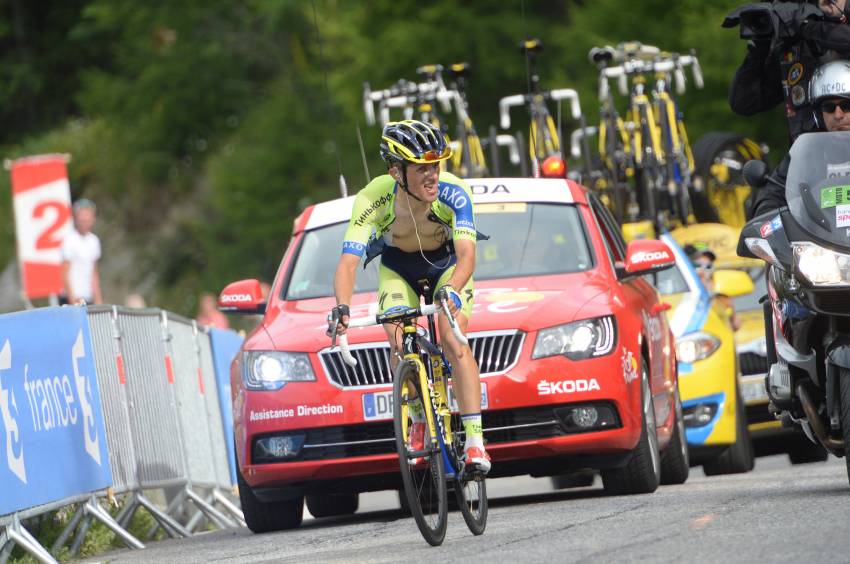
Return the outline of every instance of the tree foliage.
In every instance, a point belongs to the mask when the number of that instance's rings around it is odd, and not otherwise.
[[[382,172],[376,149],[379,129],[365,125],[361,101],[363,81],[383,89],[400,78],[415,79],[414,69],[422,64],[467,61],[472,65],[469,93],[473,118],[484,133],[496,122],[498,98],[527,90],[528,70],[516,47],[524,37],[540,37],[546,46],[539,65],[543,88],[575,87],[589,121],[597,119],[596,71],[586,58],[590,47],[635,39],[676,52],[697,48],[707,81],[703,92],[691,88],[680,100],[693,139],[712,129],[732,129],[769,142],[779,152],[785,143],[785,124],[780,112],[745,121],[729,112],[726,96],[729,81],[745,50],[734,31],[720,29],[721,18],[736,2],[598,0],[594,2],[527,0],[503,2],[437,0],[424,4],[407,0],[360,3],[343,0],[217,0],[141,3],[128,0],[69,0],[35,3],[11,0],[0,18],[0,112],[5,126],[0,132],[4,157],[60,150],[73,155],[70,171],[74,196],[87,195],[101,202],[105,278],[118,281],[108,299],[121,302],[119,291],[143,288],[151,302],[190,313],[200,289],[217,291],[229,280],[246,277],[272,278],[290,234],[294,218],[306,204],[336,196],[341,171],[353,192],[366,181],[356,130],[361,129],[370,174]],[[9,199],[0,202],[0,217],[6,225],[0,251],[0,263],[14,257]]]

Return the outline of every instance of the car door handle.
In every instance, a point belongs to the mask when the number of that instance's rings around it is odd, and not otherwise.
[[[656,315],[660,313],[668,310],[672,307],[670,303],[664,302],[660,302],[653,305],[651,309],[651,314]]]

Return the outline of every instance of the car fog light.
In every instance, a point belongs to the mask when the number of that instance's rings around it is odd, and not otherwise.
[[[271,462],[282,459],[289,459],[297,457],[299,455],[305,439],[304,434],[291,434],[289,435],[280,435],[261,438],[256,441],[254,451],[254,462]]]
[[[573,420],[578,426],[583,428],[592,427],[595,425],[598,419],[598,413],[595,407],[580,407],[573,410]]]
[[[700,427],[704,426],[711,422],[717,412],[718,405],[713,403],[707,404],[697,404],[683,409],[683,417],[685,426],[689,428]]]
[[[554,413],[559,421],[561,429],[566,433],[578,433],[599,430],[611,429],[620,427],[620,421],[615,407],[607,403],[596,403],[592,404],[576,405],[555,408]]]

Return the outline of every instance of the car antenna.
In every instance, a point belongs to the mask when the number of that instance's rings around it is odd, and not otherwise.
[[[528,49],[523,49],[525,57],[525,62],[527,85],[528,94],[532,95],[532,77],[530,55]],[[525,1],[521,0],[521,19],[524,37],[523,44],[529,41],[529,37],[525,9]],[[540,176],[539,165],[536,158],[531,158],[532,172],[532,176],[536,178]],[[530,153],[536,155],[536,139],[529,138],[530,149]]]
[[[370,173],[366,156],[360,128],[358,123],[356,127],[360,152],[365,173],[367,182],[368,185],[372,178]]]
[[[323,72],[326,92],[328,112],[332,124],[334,152],[337,160],[339,175],[339,186],[342,197],[348,196],[346,182],[343,173],[337,133],[337,126],[330,92],[327,67],[323,51],[322,40],[318,22],[317,12],[315,4],[315,0],[311,0],[311,4],[314,18],[314,23],[319,51],[320,61]]]

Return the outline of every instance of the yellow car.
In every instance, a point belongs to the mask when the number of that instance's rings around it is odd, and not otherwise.
[[[768,399],[765,387],[765,378],[768,368],[763,311],[759,299],[766,294],[763,261],[737,257],[736,250],[740,230],[724,224],[696,224],[673,231],[671,235],[679,245],[702,243],[716,254],[715,268],[747,273],[753,283],[753,291],[733,298],[735,313],[740,323],[738,331],[734,333],[739,369],[739,386],[744,403],[749,433],[756,456],[787,453],[793,464],[827,460],[827,453],[823,448],[807,439],[797,426],[785,427],[767,409]],[[718,270],[715,274],[715,287],[718,275],[724,276]]]
[[[663,233],[660,238],[671,248],[676,256],[676,268],[656,274],[656,287],[666,303],[672,306],[668,313],[671,329],[676,339],[679,376],[679,388],[692,465],[702,464],[707,475],[747,472],[754,467],[754,453],[748,432],[744,404],[738,385],[738,371],[734,332],[731,326],[728,309],[712,296],[700,279],[682,248],[670,233]],[[714,273],[714,292],[732,297],[745,295],[753,291],[752,281],[744,272],[721,270]]]

